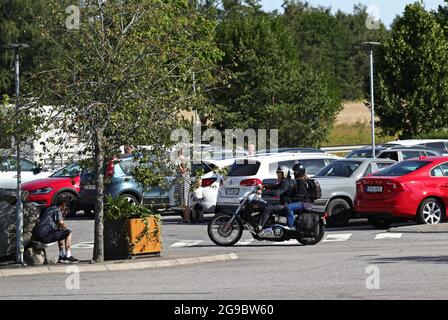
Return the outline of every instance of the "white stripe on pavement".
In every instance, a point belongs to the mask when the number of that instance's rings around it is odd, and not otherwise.
[[[323,242],[340,242],[349,240],[352,235],[353,234],[350,233],[346,234],[331,234],[327,235]]]
[[[397,239],[402,237],[402,233],[380,233],[375,236],[375,240],[382,239]]]
[[[93,249],[94,247],[94,242],[82,242],[71,246],[72,249]]]
[[[203,240],[184,240],[177,242],[173,244],[170,246],[171,248],[186,247],[191,247],[199,244],[203,242]]]
[[[278,245],[298,245],[299,243],[296,239],[292,239],[290,240],[289,240],[281,242],[274,242],[271,244]]]
[[[238,245],[242,245],[242,246],[251,244],[255,239],[246,239],[248,240],[240,241],[236,244]]]

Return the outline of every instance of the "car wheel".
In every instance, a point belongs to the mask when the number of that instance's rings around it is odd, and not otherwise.
[[[445,210],[443,204],[438,200],[433,198],[429,198],[424,200],[419,207],[418,214],[418,222],[421,224],[439,224],[445,220]]]
[[[119,196],[127,200],[130,204],[134,205],[138,205],[140,203],[137,198],[133,195],[129,194],[123,194]]]
[[[347,201],[343,199],[332,199],[327,207],[327,211],[329,215],[327,222],[329,227],[341,227],[347,225],[352,213],[352,209]]]
[[[69,202],[69,208],[68,212],[66,216],[68,218],[74,217],[76,214],[78,210],[77,198],[76,195],[70,192],[62,192],[55,197],[54,202],[55,203],[60,198],[67,198]]]
[[[368,223],[375,227],[375,228],[382,229],[387,229],[391,225],[392,221],[382,218],[368,218]]]

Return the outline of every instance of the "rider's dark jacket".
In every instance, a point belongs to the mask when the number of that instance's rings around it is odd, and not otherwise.
[[[294,181],[294,185],[292,194],[291,198],[291,202],[300,202],[313,204],[314,202],[310,197],[307,181],[307,179],[295,179]]]
[[[283,205],[292,202],[292,197],[294,194],[294,188],[295,183],[294,180],[290,179],[283,179],[276,184],[272,186],[265,186],[266,189],[271,190],[278,190],[280,193],[280,204]]]

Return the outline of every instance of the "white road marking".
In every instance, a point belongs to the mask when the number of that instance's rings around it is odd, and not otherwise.
[[[255,239],[246,239],[248,240],[240,241],[236,244],[238,245],[242,245],[242,246],[246,245],[250,245]]]
[[[352,235],[351,233],[347,234],[331,234],[327,235],[323,242],[340,242],[349,240]]]
[[[290,240],[289,240],[281,242],[274,242],[271,244],[278,245],[298,245],[299,243],[296,239],[292,239]]]
[[[397,239],[402,237],[402,233],[380,233],[375,236],[375,240],[382,239]]]
[[[72,249],[93,249],[94,247],[94,242],[82,242],[71,246]]]
[[[186,247],[190,247],[195,246],[203,242],[203,240],[184,240],[177,242],[173,244],[170,246],[171,248]]]

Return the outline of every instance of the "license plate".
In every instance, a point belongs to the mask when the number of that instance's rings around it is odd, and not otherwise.
[[[224,203],[238,203],[239,201],[239,199],[237,198],[221,198],[219,201],[219,202]]]
[[[96,190],[96,186],[94,185],[85,185],[84,188],[86,190]]]
[[[382,193],[383,191],[383,187],[381,186],[367,186],[366,191],[366,192],[373,193]]]
[[[237,188],[230,188],[226,189],[226,195],[239,195],[239,189]]]

